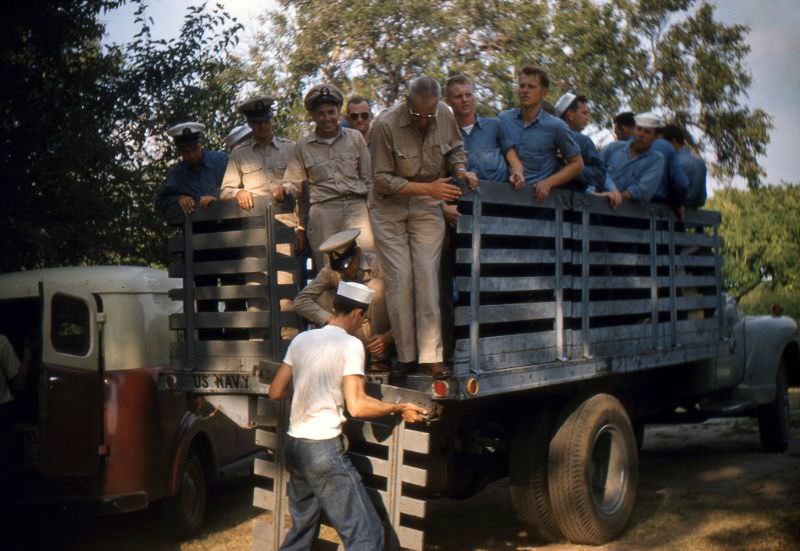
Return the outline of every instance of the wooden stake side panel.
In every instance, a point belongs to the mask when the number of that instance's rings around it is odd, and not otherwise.
[[[217,201],[189,216],[176,221],[180,231],[169,240],[170,261],[169,274],[183,279],[183,288],[170,290],[171,299],[183,302],[183,311],[170,317],[170,328],[179,332],[181,338],[171,349],[171,368],[176,371],[252,371],[264,358],[278,361],[282,358],[291,339],[298,332],[299,321],[293,310],[292,302],[300,284],[302,267],[293,252],[295,223],[292,204],[274,203],[270,197],[255,197],[253,210],[242,210],[235,201]]]
[[[492,379],[492,385],[481,385],[481,395],[519,390],[519,369],[548,369],[559,363],[575,364],[598,361],[607,365],[629,365],[634,357],[646,358],[637,364],[642,369],[659,366],[658,354],[686,350],[685,357],[716,353],[714,346],[722,344],[722,277],[720,261],[719,214],[711,211],[690,211],[681,223],[666,205],[627,203],[613,211],[602,197],[558,190],[540,204],[523,192],[514,192],[506,183],[482,182],[478,192],[464,195],[459,206],[463,214],[457,227],[455,258],[454,364],[457,378]]]

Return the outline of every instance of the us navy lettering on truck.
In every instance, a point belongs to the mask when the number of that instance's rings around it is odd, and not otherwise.
[[[198,389],[225,390],[249,390],[250,376],[239,374],[225,375],[209,373],[203,374],[193,374],[192,377],[193,388]]]

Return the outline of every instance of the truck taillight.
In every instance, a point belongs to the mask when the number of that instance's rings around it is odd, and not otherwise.
[[[450,391],[450,387],[448,382],[444,380],[438,380],[433,383],[432,388],[434,396],[439,397],[444,397],[448,396]]]
[[[479,391],[479,383],[476,378],[472,377],[467,380],[465,387],[466,392],[471,396],[477,395]]]

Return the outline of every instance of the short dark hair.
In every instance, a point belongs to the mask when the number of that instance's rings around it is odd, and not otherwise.
[[[444,91],[446,97],[449,96],[451,88],[456,85],[473,85],[472,80],[464,74],[456,74],[448,79],[445,84]]]
[[[683,129],[679,126],[675,124],[669,124],[658,129],[659,133],[668,141],[674,141],[680,145],[685,145],[685,133]]]
[[[529,64],[522,67],[519,72],[519,76],[538,76],[541,86],[546,89],[549,89],[550,82],[549,77],[546,71],[540,67],[533,65]]]
[[[632,112],[620,112],[614,119],[614,121],[618,126],[631,128],[636,126],[635,118],[635,114]]]
[[[333,309],[335,315],[349,315],[353,310],[360,309],[366,313],[368,305],[337,294],[334,298]]]
[[[372,108],[371,107],[371,102],[366,98],[362,96],[356,95],[349,98],[346,105],[346,109],[349,109],[350,105],[353,104],[367,103],[368,107]]]
[[[567,112],[573,112],[578,109],[580,104],[587,104],[589,101],[586,96],[578,95],[567,107],[562,114],[561,118],[566,119]]]

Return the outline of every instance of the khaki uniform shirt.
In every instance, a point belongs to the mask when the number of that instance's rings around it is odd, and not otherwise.
[[[320,203],[337,198],[352,195],[366,197],[372,185],[371,176],[370,155],[365,141],[359,131],[348,128],[341,128],[339,133],[330,144],[324,142],[313,132],[296,143],[294,153],[289,160],[284,179],[300,190],[303,182],[309,183],[308,194],[310,204]]]
[[[303,289],[297,295],[294,300],[294,310],[296,314],[320,326],[326,324],[332,313],[333,298],[341,278],[340,274],[327,265],[322,268],[314,279]],[[376,257],[373,253],[366,252],[362,250],[361,265],[357,278],[359,283],[365,283],[374,278],[382,278],[382,271]]]
[[[241,188],[250,191],[253,195],[262,196],[269,194],[274,188],[284,183],[283,176],[288,163],[288,159],[292,156],[295,146],[294,142],[281,137],[273,137],[273,141],[266,145],[258,144],[252,138],[238,146],[231,152],[220,190],[220,199],[234,198]]]
[[[454,116],[447,106],[440,102],[437,109],[436,118],[432,120],[426,133],[422,134],[412,123],[408,104],[406,100],[380,114],[374,121],[371,129],[370,148],[372,157],[374,192],[376,199],[395,194],[409,181],[420,182],[431,182],[452,172],[456,164],[466,164],[466,156],[463,145],[463,138]]]

